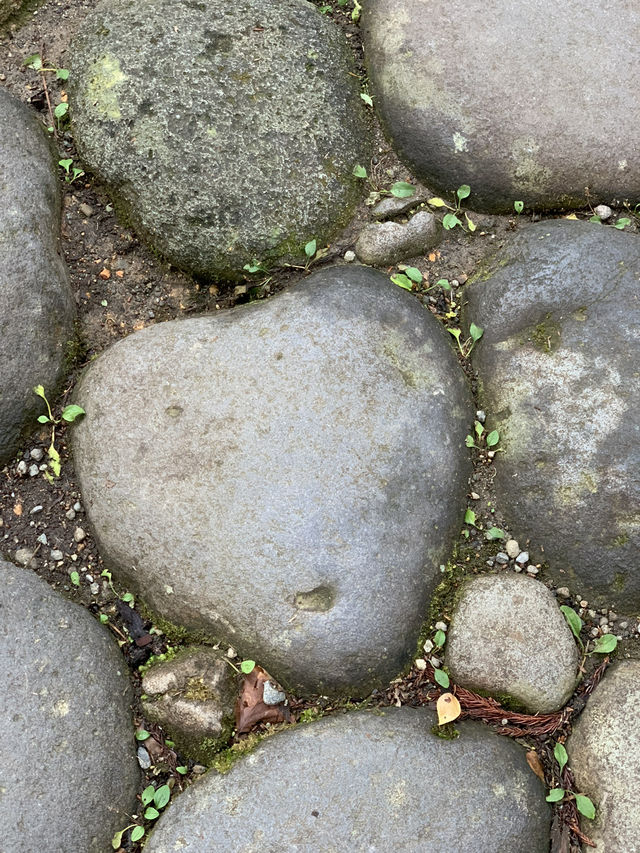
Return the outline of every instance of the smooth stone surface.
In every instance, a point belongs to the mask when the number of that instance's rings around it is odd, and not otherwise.
[[[142,681],[142,692],[148,697],[142,700],[142,707],[146,718],[161,725],[175,743],[181,753],[201,763],[208,764],[213,752],[228,740],[232,732],[234,721],[234,705],[238,690],[236,678],[222,651],[203,646],[184,648],[172,659],[154,664],[145,674]]]
[[[614,663],[591,696],[567,743],[570,765],[574,773],[578,790],[589,795],[596,807],[596,821],[584,821],[582,829],[596,844],[596,853],[629,853],[637,848],[640,831],[640,815],[637,806],[640,795],[640,777],[638,771],[638,754],[640,750],[640,719],[638,715],[640,704],[640,660],[626,660]]]
[[[135,810],[139,776],[136,761],[130,704],[132,697],[124,661],[108,634],[84,609],[65,600],[33,573],[0,560],[0,704],[2,735],[0,742],[0,849],[9,853],[31,853],[35,851],[105,853],[115,831],[126,826],[128,814]]]
[[[370,851],[454,851],[458,853],[547,853],[549,841],[549,811],[540,782],[526,764],[524,750],[477,723],[463,722],[458,740],[443,740],[430,733],[436,717],[430,710],[402,708],[335,716],[280,733],[262,742],[252,754],[236,763],[225,776],[211,772],[174,801],[162,816],[145,849],[149,853],[203,853],[262,850],[295,851],[299,853]]]
[[[59,253],[60,197],[55,160],[42,126],[29,110],[0,86],[0,465],[9,460],[17,450],[23,433],[36,427],[36,418],[44,409],[43,402],[32,392],[35,385],[42,384],[51,402],[63,373],[66,343],[73,338],[74,306],[65,265]]]
[[[637,68],[640,63],[640,7],[629,1],[606,5],[597,0],[559,4],[552,0],[530,3],[496,0],[488,16],[485,0],[368,0],[363,6],[362,28],[371,94],[387,133],[397,151],[427,185],[450,195],[462,184],[471,185],[473,208],[513,213],[513,201],[523,200],[526,208],[584,207],[586,185],[594,201],[640,200],[640,147],[637,143],[637,118],[640,108]],[[603,71],[603,64],[616,69],[615,79]]]
[[[551,713],[561,708],[571,696],[577,679],[578,651],[573,636],[553,595],[542,583],[517,574],[503,573],[474,578],[465,585],[455,608],[447,636],[445,662],[455,683],[475,691],[482,691],[501,698],[507,695],[530,713]]]
[[[403,259],[408,259],[425,253],[439,243],[441,236],[441,229],[435,217],[429,211],[419,211],[405,224],[392,222],[374,223],[366,225],[359,236],[355,246],[356,255],[363,263],[371,265],[381,265],[390,264]]]
[[[640,421],[640,241],[637,236],[594,223],[556,220],[525,227],[505,246],[466,292],[468,299],[467,317],[485,330],[473,354],[490,427],[499,429],[501,452],[496,459],[496,492],[511,529],[520,543],[532,539],[528,549],[533,561],[547,561],[556,584],[579,590],[593,607],[611,606],[623,613],[635,613],[640,607],[640,574],[637,557],[640,546]]]
[[[306,0],[210,0],[206,3],[168,0],[106,0],[88,16],[73,44],[70,83],[74,137],[85,165],[106,182],[138,232],[172,263],[202,277],[235,276],[256,258],[266,265],[304,257],[304,245],[315,238],[320,249],[348,220],[364,187],[352,174],[354,166],[368,158],[369,145],[357,76],[342,31]]]
[[[73,430],[74,458],[86,508],[104,557],[121,581],[139,592],[155,614],[213,638],[222,637],[246,657],[256,660],[284,685],[301,690],[362,692],[393,677],[409,658],[415,644],[429,594],[440,579],[439,564],[445,561],[459,527],[470,464],[463,441],[473,412],[467,386],[443,329],[415,299],[374,270],[343,265],[322,271],[269,300],[214,315],[160,324],[127,337],[98,358],[81,378],[75,397],[88,414]]]

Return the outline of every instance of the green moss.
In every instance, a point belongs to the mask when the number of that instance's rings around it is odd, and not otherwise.
[[[188,700],[204,702],[217,699],[217,695],[205,684],[202,678],[193,677],[188,681],[183,694],[184,698]]]
[[[153,666],[172,660],[177,655],[178,651],[177,649],[170,645],[169,645],[166,652],[159,655],[152,655],[148,658],[147,662],[139,666],[138,671],[142,678]]]
[[[629,537],[627,533],[623,533],[612,540],[611,547],[621,547],[625,545],[629,542]]]
[[[194,645],[212,645],[224,638],[214,636],[201,629],[191,629],[171,622],[154,611],[138,597],[137,602],[138,608],[143,618],[152,622],[166,637],[171,646]]]
[[[489,280],[498,270],[506,266],[511,260],[507,258],[497,260],[493,257],[483,259],[479,262],[476,270],[472,276],[466,282],[467,286],[475,283],[479,281],[482,282]]]
[[[238,760],[253,752],[262,741],[278,732],[291,727],[285,723],[272,727],[267,731],[259,733],[251,733],[243,740],[234,744],[212,756],[210,760],[206,763],[220,773],[225,774],[229,771]]]
[[[534,327],[531,327],[525,331],[520,341],[522,345],[529,343],[533,343],[534,347],[540,351],[548,354],[553,352],[558,349],[561,341],[561,327],[558,323],[553,321],[552,313],[547,313],[544,319]]]
[[[441,726],[436,723],[431,729],[432,734],[439,738],[447,740],[455,740],[460,736],[460,732],[455,727],[453,723],[447,723]]]
[[[627,584],[628,578],[628,573],[624,572],[616,572],[612,584],[612,588],[615,593],[622,593],[625,589]]]
[[[121,85],[127,79],[125,74],[121,70],[119,61],[115,56],[103,55],[92,64],[88,81],[86,85],[85,98],[101,119],[119,120],[121,116],[118,91]]]

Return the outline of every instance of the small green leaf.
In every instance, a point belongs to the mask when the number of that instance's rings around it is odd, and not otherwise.
[[[414,267],[407,267],[405,271],[406,275],[414,282],[420,284],[423,280],[423,276],[420,270]]]
[[[175,768],[177,772],[182,775],[186,775],[188,772],[188,767],[186,766],[179,766]]]
[[[100,614],[99,619],[99,620],[101,624],[105,624],[109,622],[108,617],[106,614]]]
[[[153,801],[153,798],[155,793],[155,789],[153,785],[149,785],[143,790],[141,797],[142,804],[146,806]]]
[[[241,661],[240,667],[241,671],[245,674],[250,674],[254,669],[256,665],[255,661],[250,659]]]
[[[412,282],[406,275],[402,274],[394,274],[390,279],[393,283],[404,289],[411,291],[412,289]]]
[[[595,214],[590,217],[588,221],[594,223],[602,224],[602,221],[598,215]]]
[[[567,763],[568,759],[567,751],[562,743],[556,743],[554,750],[554,755],[559,766],[561,773]]]
[[[618,641],[616,636],[612,634],[606,634],[597,639],[594,645],[593,652],[601,654],[607,654],[615,650]]]
[[[72,423],[80,416],[86,414],[85,410],[81,407],[75,404],[71,404],[66,407],[62,413],[62,419],[67,422]]]
[[[80,581],[79,574],[77,571],[72,571],[70,574],[70,579],[73,585],[77,587],[81,586],[80,585]]]
[[[305,253],[308,258],[313,258],[316,252],[317,244],[315,239],[308,242],[305,246]]]
[[[443,647],[446,641],[446,634],[441,630],[437,630],[434,636],[434,645],[438,648]]]
[[[33,392],[44,400],[46,401],[46,398],[43,386],[42,385],[38,385],[33,388]]]
[[[428,199],[427,203],[431,206],[438,208],[447,206],[444,200],[438,197],[434,197],[429,199]]]
[[[363,178],[361,179],[367,178],[367,172],[364,167],[360,165],[356,165],[353,170],[353,175],[358,178]]]
[[[136,825],[132,830],[131,835],[131,842],[135,842],[139,840],[144,836],[145,832],[144,827],[140,825]]]
[[[108,303],[106,299],[102,299],[100,303],[102,307],[107,307]]]
[[[39,71],[42,67],[42,59],[40,53],[36,53],[28,56],[23,62],[23,66],[31,68],[34,70]]]
[[[487,435],[486,439],[486,443],[488,447],[492,447],[498,444],[500,438],[498,430],[493,430]]]
[[[595,817],[596,811],[593,802],[585,795],[577,793],[575,798],[577,810],[586,817],[592,821]]]
[[[448,674],[443,670],[435,667],[434,672],[434,678],[437,683],[442,687],[446,689],[450,686],[450,680]]]
[[[464,522],[470,525],[476,526],[476,515],[474,511],[470,509],[466,509],[465,515]]]
[[[575,637],[580,641],[580,634],[583,624],[582,620],[573,608],[563,604],[560,608],[569,626]]]
[[[44,415],[40,415],[37,419],[39,423],[43,424],[50,423],[50,418]]]
[[[469,196],[471,192],[470,185],[461,185],[456,192],[456,194],[459,200],[463,200]]]
[[[481,422],[476,420],[474,423],[474,428],[477,436],[479,437],[483,434],[484,430],[483,424],[479,423]]]
[[[504,531],[494,526],[487,530],[485,535],[488,540],[504,539],[505,535]]]
[[[54,112],[54,116],[58,119],[63,118],[67,113],[69,108],[68,103],[60,103],[55,107]]]
[[[630,219],[625,217],[626,218],[622,218],[618,219],[614,226],[616,229],[621,230],[623,229],[630,224],[631,224],[631,220]]]
[[[52,443],[48,449],[48,454],[49,458],[53,461],[59,461],[60,457],[58,452],[53,444]]]
[[[436,285],[442,287],[442,289],[446,291],[450,291],[451,287],[449,281],[446,279],[439,279],[436,283]]]
[[[59,164],[68,174],[73,161],[70,157],[69,159],[67,159],[59,160]]]
[[[465,439],[465,443],[467,447],[471,448],[475,446],[475,444],[474,439],[472,435],[467,435]]]
[[[365,93],[360,93],[361,98],[368,106],[373,107],[373,103],[372,99],[369,94]]]
[[[56,71],[56,79],[64,81],[68,80],[69,74],[69,69],[59,68]]]
[[[475,232],[477,226],[476,225],[471,219],[465,211],[465,217],[469,230],[471,233]]]
[[[144,741],[150,737],[150,733],[146,730],[143,729],[141,730],[136,731],[135,736],[136,740],[140,741]]]
[[[169,739],[165,739],[165,745],[170,748],[173,748],[175,745],[174,741],[173,741]]]
[[[401,198],[407,198],[415,195],[416,189],[414,186],[406,182],[396,182],[391,187],[391,193],[394,197]]]
[[[483,335],[483,329],[472,322],[470,326],[469,334],[474,343],[478,341]]]
[[[447,213],[443,218],[442,224],[445,230],[449,230],[453,229],[457,225],[462,225],[461,221],[455,214],[451,213]]]
[[[565,790],[562,788],[555,788],[551,789],[546,799],[547,802],[558,802],[564,798],[565,794]]]
[[[122,830],[115,833],[112,839],[111,843],[114,850],[118,850],[121,846],[122,838],[123,835],[126,830]]]
[[[447,331],[459,342],[461,331],[460,329],[456,328],[447,327]]]
[[[514,209],[517,214],[521,214],[524,208],[524,202],[519,200],[518,201],[514,201]]]
[[[149,820],[153,820],[159,817],[160,812],[150,805],[145,811],[144,814],[145,819]]]
[[[134,602],[134,596],[132,593],[128,592],[121,596],[121,599],[123,602],[133,604]]]
[[[163,785],[156,790],[154,796],[154,803],[156,808],[160,810],[166,806],[170,799],[171,791],[168,785]]]

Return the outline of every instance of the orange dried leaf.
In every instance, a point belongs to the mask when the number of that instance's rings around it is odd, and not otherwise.
[[[108,280],[111,276],[111,272],[107,268],[103,268],[99,273],[99,277],[104,280]]]
[[[453,721],[459,717],[461,713],[461,707],[457,698],[452,693],[444,693],[437,699],[437,706],[438,722],[440,726]]]
[[[531,769],[543,782],[545,781],[544,772],[540,758],[535,750],[531,750],[526,753],[526,759],[528,764]]]

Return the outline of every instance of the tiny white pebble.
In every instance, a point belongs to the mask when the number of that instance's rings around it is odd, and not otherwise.
[[[426,670],[426,666],[427,666],[426,660],[425,660],[421,658],[415,660],[415,665],[417,669],[422,671]]]
[[[82,542],[86,537],[86,532],[81,528],[79,527],[74,530],[74,539],[76,543]]]
[[[233,647],[229,647],[226,653],[228,658],[235,658],[236,656],[236,652],[234,648]]]
[[[447,630],[447,626],[445,622],[440,621],[435,623],[435,626],[436,630],[440,630],[444,632],[448,631]]]
[[[432,641],[428,639],[424,642],[423,648],[424,652],[428,654],[432,651],[434,645]]]
[[[347,250],[344,255],[344,258],[346,262],[350,263],[354,261],[356,257],[355,252],[351,250]]]

